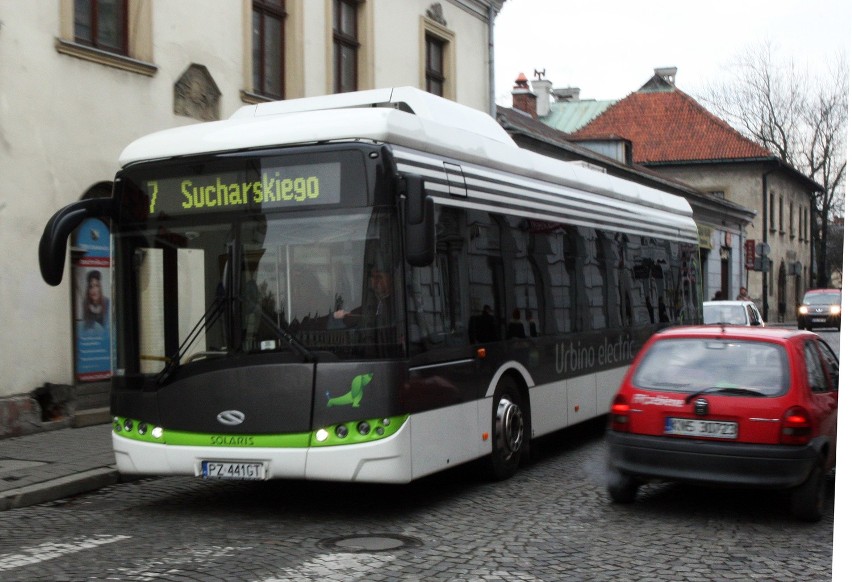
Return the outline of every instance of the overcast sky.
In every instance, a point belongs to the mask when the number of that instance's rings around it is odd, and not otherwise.
[[[621,98],[643,85],[658,67],[678,67],[676,85],[689,94],[724,76],[724,68],[749,47],[770,41],[780,55],[794,58],[798,67],[820,68],[825,60],[842,50],[848,55],[852,49],[852,0],[717,0],[708,4],[678,0],[654,0],[647,2],[620,0],[595,1],[547,0],[507,0],[495,21],[495,65],[497,102],[503,106],[511,103],[511,89],[520,71],[532,81],[535,69],[544,70],[555,88],[569,86],[580,87],[582,98],[605,100]]]

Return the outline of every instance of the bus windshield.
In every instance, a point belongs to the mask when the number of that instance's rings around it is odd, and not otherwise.
[[[376,208],[357,212],[242,215],[228,220],[214,219],[178,224],[148,224],[148,228],[118,233],[115,238],[116,254],[121,284],[117,325],[126,345],[119,346],[117,368],[127,373],[157,374],[171,366],[247,354],[273,352],[292,354],[330,353],[342,359],[364,357],[401,356],[404,344],[403,323],[399,319],[400,286],[393,211]]]

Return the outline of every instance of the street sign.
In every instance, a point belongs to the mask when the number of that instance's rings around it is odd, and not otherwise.
[[[754,270],[755,250],[755,239],[747,239],[745,242],[744,252],[745,250],[745,268],[748,270]]]
[[[754,259],[753,270],[759,272],[769,272],[771,262],[769,257],[763,256],[756,256]]]

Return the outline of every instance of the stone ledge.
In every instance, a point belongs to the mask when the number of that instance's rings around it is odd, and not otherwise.
[[[80,428],[100,424],[105,424],[111,422],[110,407],[103,407],[101,408],[97,408],[85,410],[77,410],[74,415],[72,425],[75,428]]]
[[[109,406],[100,406],[84,409],[77,409],[78,398],[76,386],[62,385],[48,383],[28,394],[22,394],[0,398],[0,439],[9,438],[65,428],[80,428],[100,424],[105,424],[111,421]]]
[[[0,398],[0,438],[7,438],[31,434],[44,431],[41,407],[35,399],[26,395]]]

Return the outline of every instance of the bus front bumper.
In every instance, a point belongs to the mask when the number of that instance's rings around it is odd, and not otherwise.
[[[180,475],[203,476],[202,464],[206,461],[237,463],[264,463],[266,479],[282,479],[388,483],[409,483],[412,479],[411,438],[411,422],[409,418],[397,432],[384,439],[370,443],[304,448],[289,448],[215,447],[170,445],[132,440],[113,433],[112,438],[117,468],[121,474],[136,475]]]

